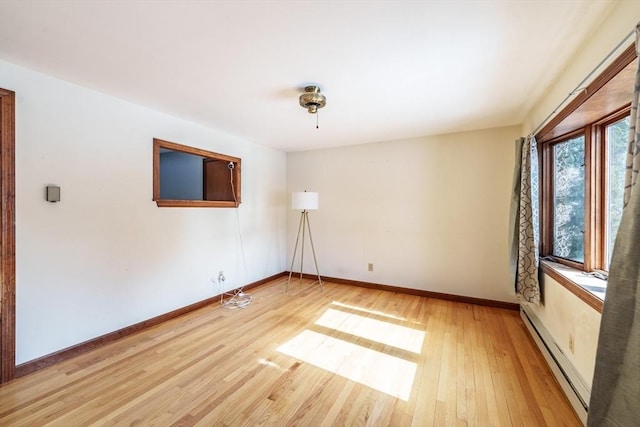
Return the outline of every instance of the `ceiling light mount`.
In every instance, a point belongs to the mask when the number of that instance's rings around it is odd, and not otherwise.
[[[306,86],[304,89],[305,92],[299,97],[299,102],[302,107],[307,109],[310,114],[314,114],[318,112],[318,109],[324,107],[326,104],[326,98],[321,92],[320,88],[317,86]]]

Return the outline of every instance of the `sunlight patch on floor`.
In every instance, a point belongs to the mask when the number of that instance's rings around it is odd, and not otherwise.
[[[417,367],[415,363],[342,340],[309,330],[305,330],[277,348],[280,352],[369,387],[384,393],[408,401]]]
[[[383,312],[375,310],[366,309],[359,307],[347,304],[342,303],[337,301],[333,301],[332,304],[333,305],[349,309],[358,311],[369,314],[373,314],[378,316],[385,317],[397,320],[407,320],[402,317],[396,316]]]
[[[424,331],[419,330],[350,313],[339,310],[329,309],[314,323],[320,326],[329,328],[408,351],[418,354],[420,355],[425,335]]]

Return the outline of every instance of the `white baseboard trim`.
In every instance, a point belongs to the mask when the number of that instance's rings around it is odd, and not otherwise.
[[[585,426],[587,421],[588,405],[590,397],[590,390],[567,357],[563,353],[536,315],[521,305],[520,313],[523,320],[532,337],[536,343],[566,396],[570,402],[574,410]]]

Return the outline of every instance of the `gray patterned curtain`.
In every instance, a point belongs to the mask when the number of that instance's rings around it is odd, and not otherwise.
[[[640,94],[640,63],[639,61],[632,100],[625,182],[624,206],[621,221],[614,245],[602,315],[587,425],[591,427],[622,426],[638,425],[640,418],[640,294],[638,289],[640,282],[640,190],[636,184],[640,163],[640,121],[638,115],[638,106]],[[636,28],[636,49],[637,53],[640,40],[640,22]]]
[[[538,157],[535,137],[531,136],[516,141],[516,165],[514,175],[514,185],[511,206],[511,264],[515,274],[515,289],[517,298],[521,301],[532,303],[539,305],[541,296],[538,275],[539,260],[538,245],[539,240],[538,215]]]

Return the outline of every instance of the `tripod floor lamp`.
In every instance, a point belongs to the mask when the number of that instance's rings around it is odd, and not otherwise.
[[[297,236],[292,258],[287,284],[287,292],[292,275],[294,264],[301,236],[302,236],[300,263],[300,279],[302,279],[303,273],[304,252],[306,233],[308,232],[309,239],[318,280],[321,291],[323,284],[319,271],[308,215],[310,210],[316,210],[319,206],[319,196],[317,192],[303,192],[292,192],[292,209],[302,209]]]

